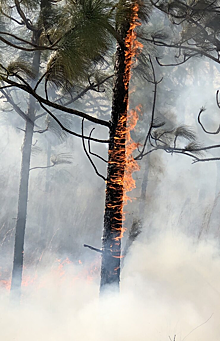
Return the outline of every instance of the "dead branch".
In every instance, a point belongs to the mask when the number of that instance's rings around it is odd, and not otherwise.
[[[41,134],[47,132],[49,128],[47,125],[47,128],[40,130],[37,131],[33,131],[33,133],[37,133]]]
[[[181,43],[171,44],[166,43],[163,41],[157,40],[153,38],[146,38],[142,36],[141,35],[140,39],[151,43],[155,45],[156,46],[164,47],[168,47],[176,49],[186,50],[196,53],[192,56],[199,55],[204,56],[218,63],[219,63],[219,59],[208,53],[207,52],[196,47],[194,47],[187,45],[182,45]],[[214,51],[214,48],[213,49]]]
[[[92,133],[95,129],[96,128],[93,128],[90,133],[89,136],[88,142],[89,152],[91,155],[95,156],[100,159],[106,163],[108,163],[108,161],[104,159],[104,158],[97,154],[92,152],[91,149],[91,145],[90,140]]]
[[[77,137],[79,137],[85,139],[90,139],[91,141],[103,143],[109,143],[109,140],[104,140],[92,138],[92,137],[90,138],[86,136],[84,136],[73,131],[65,127],[54,114],[41,103],[40,102],[40,106],[55,120],[62,129],[68,133]]]
[[[20,6],[20,2],[19,0],[15,0],[15,5],[18,13],[24,23],[29,30],[34,31],[34,32],[38,30],[34,25],[32,25],[31,21],[28,19],[27,18],[24,13]]]
[[[156,80],[156,78],[154,66],[151,58],[149,54],[149,59],[151,66],[153,75],[153,79],[152,83],[154,84],[154,94],[152,107],[151,118],[150,126],[144,142],[143,147],[140,153],[139,154],[135,159],[138,160],[142,159],[146,146],[151,134],[151,132],[153,128],[154,123],[154,119],[156,104],[157,92],[157,88],[158,84],[162,81],[162,79],[159,81]]]
[[[96,118],[85,113],[71,108],[60,105],[54,102],[52,102],[37,94],[31,87],[22,77],[17,74],[14,76],[21,80],[24,84],[23,84],[13,81],[7,77],[2,77],[3,81],[30,94],[31,95],[38,101],[40,105],[44,104],[55,109],[77,116],[84,118],[94,123],[110,128],[111,124],[110,122]]]
[[[220,124],[218,128],[215,132],[213,132],[206,130],[204,126],[201,121],[201,117],[202,111],[203,113],[206,109],[202,107],[199,112],[198,117],[198,122],[199,124],[202,128],[205,133],[214,135],[219,134],[220,130]],[[217,103],[218,105],[218,102]]]
[[[111,76],[107,76],[106,78],[99,82],[95,84],[96,83],[90,83],[89,86],[88,86],[72,99],[69,101],[65,103],[65,106],[70,104],[83,97],[85,93],[86,93],[90,90],[98,91],[95,89],[98,88],[105,82],[113,77],[115,75],[109,75]]]
[[[55,48],[47,46],[41,46],[29,41],[17,36],[14,34],[8,32],[0,31],[0,35],[5,35],[13,38],[17,40],[21,43],[29,45],[33,47],[34,49],[35,50],[27,48],[29,51],[42,50],[57,50],[57,48]],[[15,48],[21,49],[20,45],[17,45],[13,44],[17,47]],[[7,40],[5,40],[5,42],[10,42]]]
[[[83,245],[83,246],[97,252],[102,253],[104,252],[102,250],[91,246],[86,244]]]
[[[54,167],[56,164],[52,164],[54,165],[44,166],[38,166],[30,168],[29,171],[37,169],[45,169]]]
[[[82,130],[82,140],[83,148],[85,152],[85,153],[94,169],[96,174],[100,177],[105,181],[108,180],[101,174],[100,174],[95,165],[88,152],[85,145],[84,134],[84,117],[82,120],[81,132]]]
[[[176,63],[163,64],[160,62],[158,57],[156,57],[156,60],[158,64],[159,65],[163,67],[170,66],[178,66],[183,64],[187,62],[191,57],[196,56],[196,54],[188,56],[187,58],[185,54],[184,53],[184,57],[183,61]]]

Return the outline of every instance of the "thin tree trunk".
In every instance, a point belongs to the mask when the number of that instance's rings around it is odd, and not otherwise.
[[[102,254],[101,275],[100,292],[102,293],[107,285],[113,284],[119,291],[120,273],[121,241],[123,226],[123,196],[124,188],[123,184],[126,159],[125,151],[127,114],[128,104],[128,89],[130,76],[131,60],[126,59],[130,52],[131,47],[126,44],[124,46],[118,43],[115,63],[115,74],[113,92],[110,136],[110,140],[108,156],[107,183],[106,188],[106,193],[103,236],[102,241]],[[129,32],[132,16],[129,21],[128,17],[118,30],[123,41],[125,42]]]
[[[47,237],[46,230],[47,232],[48,214],[48,209],[50,182],[51,171],[50,167],[51,163],[51,145],[50,141],[47,140],[47,165],[45,183],[45,194],[43,198],[42,207],[42,212],[41,221],[40,223],[41,229],[40,233],[43,245],[43,248],[47,247],[46,246],[46,241]]]
[[[29,101],[28,116],[31,120],[27,120],[26,124],[24,140],[22,150],[22,155],[21,170],[19,191],[18,206],[17,218],[15,230],[15,234],[14,255],[11,286],[11,291],[16,293],[19,299],[22,280],[22,276],[24,255],[24,243],[27,212],[28,194],[29,174],[31,154],[34,125],[35,113],[35,99],[30,96]],[[40,52],[36,51],[34,54],[33,62],[33,66],[35,69],[37,75],[39,71],[40,61]]]
[[[29,122],[26,122],[26,126],[24,139],[22,151],[22,157],[21,172],[19,192],[18,207],[17,219],[16,223],[14,253],[13,269],[12,274],[11,290],[19,290],[21,286],[22,278],[23,261],[24,253],[24,240],[26,221],[27,211],[28,193],[29,173],[31,153],[33,130],[34,125]]]

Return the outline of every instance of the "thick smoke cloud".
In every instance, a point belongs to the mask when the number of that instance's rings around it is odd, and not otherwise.
[[[8,341],[15,340],[68,340],[117,340],[168,340],[169,335],[173,339],[176,334],[176,341],[185,340],[195,340],[206,341],[207,339],[218,340],[219,334],[220,293],[219,288],[220,283],[219,270],[220,262],[217,249],[214,245],[202,243],[198,246],[189,239],[180,234],[175,234],[168,232],[161,235],[148,244],[141,238],[134,243],[125,262],[122,276],[120,297],[109,291],[104,298],[98,299],[98,286],[97,279],[79,278],[79,267],[69,263],[65,268],[65,277],[61,272],[48,269],[41,273],[41,282],[31,285],[31,289],[25,288],[21,306],[17,308],[14,303],[6,299],[5,293],[1,292],[1,327],[0,332],[1,338]]]

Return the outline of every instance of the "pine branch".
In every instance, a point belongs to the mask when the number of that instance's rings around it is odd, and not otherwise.
[[[6,77],[2,76],[2,80],[5,82],[30,94],[37,100],[43,108],[42,104],[44,104],[48,106],[58,110],[64,112],[86,119],[94,123],[110,128],[111,124],[110,122],[99,119],[95,117],[89,115],[83,112],[63,106],[51,101],[44,98],[36,93],[25,80],[21,77],[17,75],[14,75],[18,78],[21,79],[24,84],[18,83]]]
[[[49,110],[41,103],[40,102],[41,107],[55,120],[62,129],[68,133],[77,137],[83,138],[84,139],[88,139],[86,140],[90,139],[91,141],[103,143],[109,143],[109,140],[105,140],[97,139],[90,137],[90,138],[86,136],[84,136],[75,132],[74,132],[71,130],[65,127],[53,113]]]

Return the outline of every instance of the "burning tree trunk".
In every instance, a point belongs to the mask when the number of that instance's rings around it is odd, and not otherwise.
[[[117,48],[115,64],[115,75],[113,93],[110,136],[109,153],[108,151],[109,158],[108,162],[107,179],[105,208],[103,237],[102,242],[102,253],[101,280],[100,291],[102,292],[106,285],[113,284],[119,289],[120,275],[121,241],[123,233],[123,210],[124,180],[126,161],[126,141],[127,127],[128,105],[128,98],[129,84],[131,72],[132,60],[134,53],[134,37],[135,39],[134,29],[138,22],[138,5],[134,3],[130,10],[129,16],[121,23],[118,32],[124,44],[118,44]],[[121,1],[121,7],[124,1]]]

